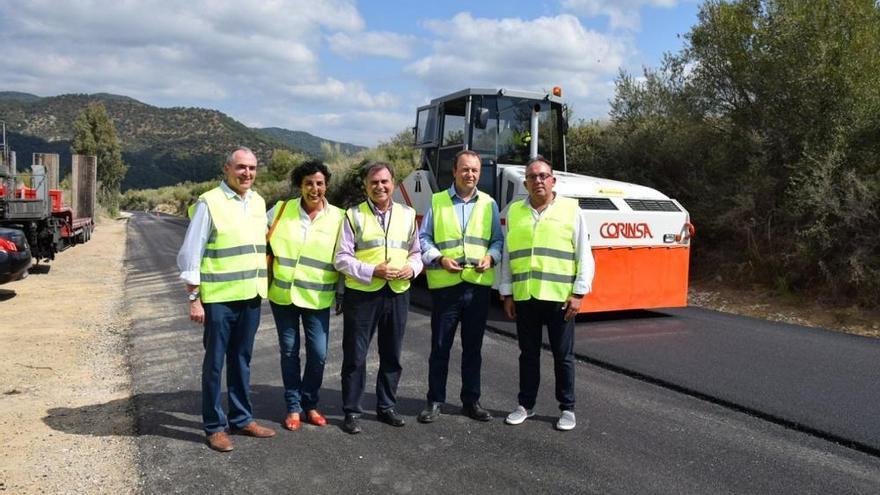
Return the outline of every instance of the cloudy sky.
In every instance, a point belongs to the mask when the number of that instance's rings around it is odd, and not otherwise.
[[[416,107],[432,98],[468,87],[500,87],[544,91],[559,85],[578,118],[604,119],[619,67],[637,74],[643,66],[657,66],[664,52],[680,50],[682,37],[696,21],[697,0],[496,0],[443,2],[319,0],[191,0],[184,2],[165,0],[0,0],[0,42],[3,64],[0,70],[0,91],[22,91],[48,97],[56,94],[106,92],[126,95],[156,106],[193,106],[218,109],[250,126],[274,126],[302,130],[327,138],[372,146],[413,125]]]

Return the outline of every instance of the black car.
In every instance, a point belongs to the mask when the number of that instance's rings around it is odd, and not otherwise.
[[[24,233],[20,230],[0,227],[0,284],[3,284],[21,279],[27,276],[28,270],[32,263],[32,256]]]

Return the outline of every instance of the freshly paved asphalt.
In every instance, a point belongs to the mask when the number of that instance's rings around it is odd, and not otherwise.
[[[130,220],[127,253],[128,280],[126,296],[133,323],[130,346],[134,396],[126,401],[136,417],[142,491],[148,493],[458,493],[477,491],[484,493],[877,493],[880,489],[880,457],[855,449],[714,402],[589,363],[592,359],[611,362],[615,355],[626,356],[634,370],[662,381],[680,374],[691,377],[681,388],[697,388],[702,382],[709,391],[733,388],[752,404],[783,404],[800,394],[781,394],[768,383],[754,398],[745,384],[751,369],[761,373],[761,382],[801,375],[812,367],[820,368],[808,376],[836,375],[840,362],[799,362],[797,356],[785,357],[795,344],[776,349],[752,327],[759,322],[704,311],[665,312],[663,316],[624,320],[595,320],[578,326],[578,352],[597,353],[577,364],[578,429],[563,434],[552,429],[558,411],[553,396],[551,356],[546,352],[542,361],[543,382],[536,417],[517,427],[504,425],[501,417],[516,405],[518,349],[514,340],[502,332],[486,334],[483,352],[483,403],[497,418],[486,425],[457,415],[459,378],[450,372],[448,405],[438,423],[419,425],[414,418],[424,401],[430,333],[427,312],[415,306],[411,312],[405,340],[398,410],[408,417],[408,424],[399,430],[365,417],[363,434],[352,436],[342,433],[339,385],[341,318],[331,319],[331,342],[320,406],[332,422],[326,429],[307,426],[295,433],[279,430],[284,409],[274,326],[267,305],[254,351],[252,381],[256,419],[280,431],[274,439],[234,438],[236,449],[230,454],[215,453],[205,447],[199,414],[201,346],[201,328],[188,321],[182,287],[176,276],[175,257],[186,224],[181,219],[138,213]],[[845,404],[846,389],[869,386],[874,374],[843,382],[817,381],[837,392],[825,400]],[[733,344],[717,337],[702,346],[698,333],[737,332]],[[758,358],[777,354],[784,371],[763,365]],[[715,354],[705,369],[693,355]],[[369,392],[364,399],[365,409],[371,410],[376,397]],[[374,376],[377,361],[373,349],[368,370]],[[736,366],[736,356],[756,356]],[[119,403],[88,405],[90,411]],[[789,329],[771,324],[765,332]],[[451,370],[458,370],[458,356],[454,356]]]
[[[794,325],[738,316],[699,308],[684,308],[579,316],[574,353],[583,360],[730,407],[876,455],[880,453],[880,340]],[[515,324],[506,318],[499,305],[490,312],[488,326],[497,332],[516,337]],[[429,307],[430,297],[424,292],[413,297],[420,306]]]

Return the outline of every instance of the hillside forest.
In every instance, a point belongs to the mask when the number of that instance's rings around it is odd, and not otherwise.
[[[346,154],[365,149],[360,146],[323,139],[304,132],[273,128],[250,128],[219,111],[200,108],[158,108],[124,96],[105,94],[73,94],[41,98],[27,93],[0,92],[0,119],[7,125],[7,140],[20,157],[24,166],[33,152],[60,154],[63,175],[69,171],[71,149],[75,147],[75,120],[93,103],[104,109],[90,111],[106,113],[113,124],[115,134],[118,138],[121,157],[129,169],[120,182],[121,189],[150,188],[176,184],[183,181],[205,181],[216,176],[218,163],[232,147],[246,142],[262,161],[267,161],[275,149],[303,152],[321,158],[323,143]]]

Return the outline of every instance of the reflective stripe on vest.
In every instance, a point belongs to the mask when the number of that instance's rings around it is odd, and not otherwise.
[[[432,199],[433,233],[435,246],[440,250],[442,256],[454,259],[465,269],[458,273],[452,273],[439,266],[427,267],[426,274],[429,288],[433,289],[453,286],[465,281],[480,285],[491,286],[495,278],[494,267],[481,273],[473,269],[487,254],[492,232],[492,205],[494,200],[483,192],[477,191],[477,199],[463,234],[460,225],[461,221],[457,215],[448,190],[433,194]]]
[[[369,204],[365,201],[359,205],[348,209],[346,215],[354,233],[355,257],[361,262],[377,266],[388,259],[390,267],[400,269],[406,265],[410,248],[410,242],[415,226],[415,211],[410,207],[392,202],[392,208],[386,213],[391,215],[387,231],[383,229]],[[388,281],[374,277],[369,284],[363,284],[349,276],[345,276],[345,287],[368,292],[378,291],[387,283],[394,292],[399,293],[405,292],[410,286],[410,280],[394,280]]]
[[[269,299],[276,304],[285,305],[293,304],[298,307],[310,309],[324,309],[333,305],[338,278],[338,274],[333,265],[336,244],[343,217],[343,210],[328,204],[324,210],[309,226],[304,241],[302,233],[301,210],[301,198],[290,200],[277,224],[270,241],[274,257],[273,268],[273,280],[269,288]],[[275,205],[275,216],[281,209],[282,201]]]
[[[251,299],[257,296],[266,297],[267,293],[266,249],[265,242],[266,220],[265,201],[255,192],[251,192],[247,210],[243,212],[242,203],[234,197],[228,197],[221,188],[217,187],[201,195],[199,199],[205,202],[209,210],[213,226],[201,260],[200,271],[200,288],[201,300],[206,303],[225,302]]]
[[[534,222],[531,209],[528,204],[528,198],[512,203],[508,213],[508,229],[507,242],[511,269],[514,301],[534,299],[563,302],[571,295],[577,269],[574,242],[574,229],[580,210],[577,201],[557,195],[553,203],[544,211],[537,223]]]

